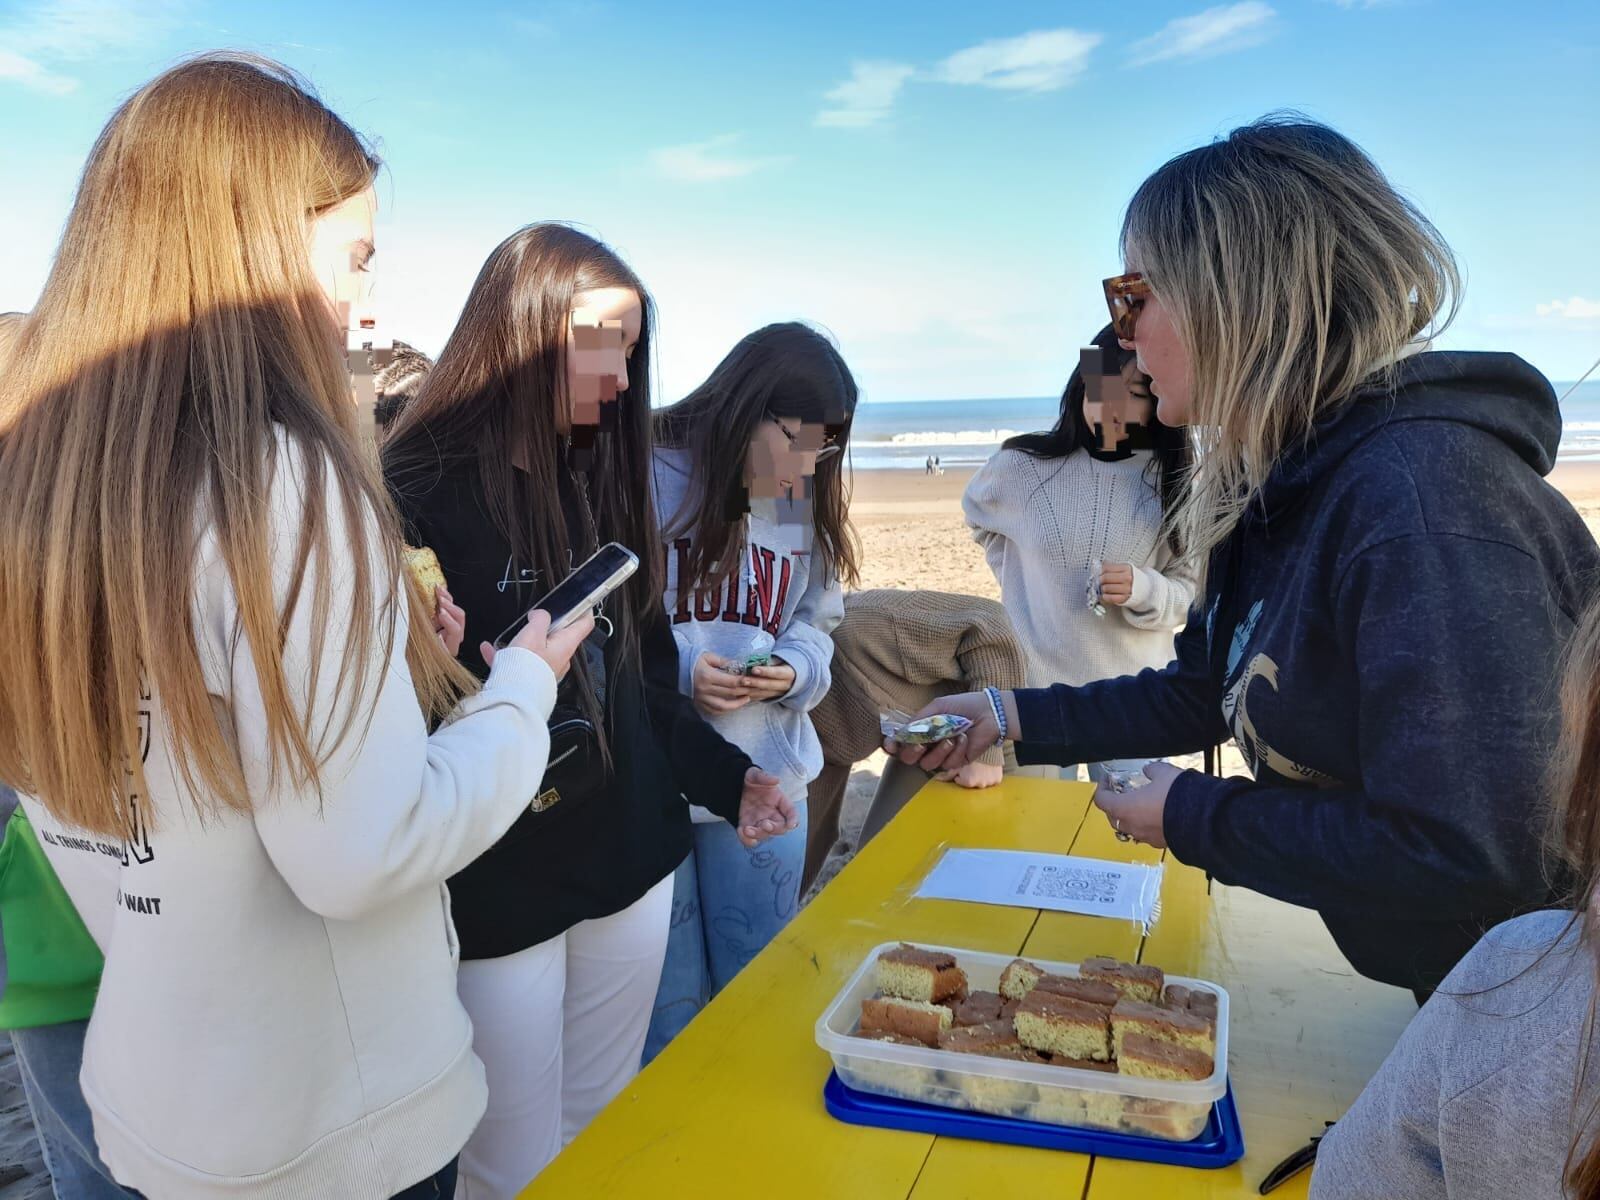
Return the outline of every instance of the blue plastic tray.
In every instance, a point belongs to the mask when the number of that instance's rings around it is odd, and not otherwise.
[[[1195,1140],[1180,1143],[1122,1133],[1064,1127],[947,1108],[856,1091],[845,1084],[831,1071],[822,1095],[829,1114],[847,1123],[1173,1165],[1208,1169],[1225,1167],[1241,1159],[1246,1149],[1231,1084],[1222,1099],[1215,1104],[1208,1124]]]

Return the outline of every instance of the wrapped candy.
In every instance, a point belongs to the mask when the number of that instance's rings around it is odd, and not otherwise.
[[[964,732],[971,727],[972,722],[965,717],[949,714],[934,714],[920,718],[913,718],[897,709],[880,714],[880,729],[884,736],[904,745],[926,745],[946,740]]]

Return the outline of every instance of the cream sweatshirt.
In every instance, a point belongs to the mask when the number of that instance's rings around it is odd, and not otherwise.
[[[49,857],[107,959],[80,1076],[102,1158],[119,1181],[156,1200],[303,1200],[307,1197],[382,1200],[439,1170],[460,1151],[486,1107],[485,1077],[456,988],[456,947],[444,881],[493,844],[521,813],[544,769],[556,680],[543,660],[524,650],[502,651],[484,688],[430,737],[406,666],[404,613],[397,613],[391,650],[376,646],[356,726],[323,766],[321,796],[269,776],[261,687],[238,629],[236,601],[212,532],[200,532],[193,620],[207,686],[237,748],[253,797],[254,813],[198,818],[176,780],[159,694],[145,700],[144,793],[133,798],[144,832],[128,845],[64,828],[31,800],[23,799]],[[283,607],[304,498],[304,459],[281,437],[272,492],[273,582]],[[351,545],[335,515],[333,594],[319,674],[335,679],[352,608],[346,570]],[[284,675],[301,706],[312,664],[310,587],[320,566],[314,557],[306,588],[287,625]],[[320,695],[311,706],[314,733],[329,726],[331,705]],[[343,512],[330,482],[328,512]]]
[[[1162,510],[1159,495],[1143,475],[1151,459],[1146,451],[1117,462],[1100,461],[1083,452],[1049,460],[1002,448],[974,475],[962,497],[965,518],[1001,587],[1002,600],[1028,656],[1028,686],[1077,685],[1166,665],[1173,658],[1173,632],[1184,624],[1194,597],[1194,579],[1173,566],[1171,547],[1161,533]],[[1096,562],[1132,564],[1135,580],[1131,602],[1097,616],[1086,604],[1086,589]]]

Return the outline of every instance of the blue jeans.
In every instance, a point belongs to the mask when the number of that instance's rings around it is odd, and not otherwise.
[[[799,803],[800,826],[749,851],[739,841],[733,827],[722,821],[694,824],[694,849],[675,872],[671,925],[662,975],[642,1061],[648,1064],[733,977],[759,953],[791,919],[797,910],[806,849],[806,806]]]
[[[90,1113],[84,1100],[79,1081],[87,1021],[79,1021],[56,1025],[14,1030],[10,1033],[28,1104],[38,1133],[44,1162],[49,1171],[57,1200],[124,1200],[136,1194],[118,1185],[98,1156]]]

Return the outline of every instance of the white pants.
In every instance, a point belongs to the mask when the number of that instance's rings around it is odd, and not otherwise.
[[[506,957],[461,962],[457,989],[472,1021],[474,1050],[485,1064],[489,1094],[487,1112],[461,1154],[457,1200],[512,1200],[637,1073],[663,965],[671,912],[674,878],[669,875],[628,908],[609,917],[582,922],[555,938]]]

